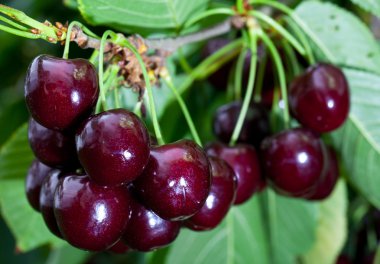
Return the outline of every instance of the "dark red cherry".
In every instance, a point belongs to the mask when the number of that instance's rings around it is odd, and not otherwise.
[[[228,212],[235,199],[237,186],[237,178],[232,168],[222,159],[214,157],[209,157],[211,168],[212,180],[211,189],[206,201],[202,208],[193,216],[185,221],[184,224],[189,228],[193,230],[200,231],[213,229],[221,222]]]
[[[330,64],[322,63],[310,67],[305,73],[294,80],[290,86],[289,97],[289,103],[293,114],[301,124],[319,133],[329,132],[341,126],[348,116],[350,103],[350,99],[348,83],[343,72],[338,68]]]
[[[99,92],[97,74],[95,68],[89,61],[82,59],[77,59],[67,60],[46,55],[42,55],[35,58],[29,67],[25,83],[25,97],[28,108],[32,116],[35,120],[46,128],[58,130],[65,130],[70,128],[77,124],[91,113],[97,101]]]
[[[304,128],[297,128],[283,131],[271,137],[267,138],[262,142],[261,151],[262,162],[265,175],[275,189],[280,193],[291,196],[302,196],[311,192],[317,185],[324,170],[324,155],[323,142],[311,130]]]
[[[210,191],[211,177],[208,158],[203,150],[195,143],[189,140],[181,140],[174,143],[151,148],[151,150],[149,162],[145,171],[134,183],[135,190],[146,205],[150,208],[159,216],[167,220],[182,220],[188,218],[201,209]]]
[[[61,233],[59,230],[56,219],[54,213],[54,194],[57,187],[59,181],[62,176],[62,172],[57,169],[52,170],[44,180],[41,187],[40,200],[40,210],[43,217],[45,223],[50,231],[57,236],[62,237]]]
[[[258,104],[254,104],[256,105],[251,105],[248,109],[245,120],[238,139],[238,142],[243,143],[250,143],[258,147],[263,139],[270,134],[269,117],[266,109],[262,106]],[[218,108],[214,116],[213,123],[213,128],[214,132],[218,139],[225,143],[229,143],[238,119],[242,106],[242,102],[237,101],[222,106]]]
[[[128,246],[120,239],[120,240],[106,251],[116,254],[124,254],[130,251],[130,247]]]
[[[130,248],[140,251],[149,251],[164,247],[173,242],[178,235],[182,224],[178,221],[176,222],[165,220],[158,216],[152,211],[143,206],[142,204],[135,200],[132,204],[132,215],[122,239]]]
[[[335,264],[350,264],[352,263],[350,259],[347,255],[343,255],[343,254],[339,256],[338,257],[336,260]]]
[[[54,212],[59,228],[64,239],[72,245],[81,249],[92,251],[102,251],[107,249],[116,243],[124,232],[129,219],[131,211],[130,206],[130,197],[128,191],[123,187],[105,187],[97,185],[91,181],[87,176],[65,176],[58,184],[54,197]]]
[[[261,189],[263,184],[263,180],[261,176],[259,160],[258,159],[255,148],[253,146],[242,144],[237,145],[233,147],[230,147],[221,143],[210,143],[206,148],[207,154],[211,156],[218,157],[224,160],[231,166],[234,171],[237,178],[237,187],[236,198],[234,204],[236,205],[241,204],[248,200],[253,194]]]
[[[42,162],[51,167],[62,168],[66,167],[71,168],[80,167],[76,152],[74,135],[65,134],[65,133],[49,129],[44,127],[31,118],[29,122],[28,135],[29,143],[33,152],[38,159]]]
[[[45,165],[36,159],[32,163],[28,171],[26,178],[26,193],[27,199],[32,208],[36,210],[36,211],[40,211],[40,204],[39,200],[41,187],[43,181],[47,176],[51,170],[54,170],[52,168]]]
[[[327,169],[326,174],[318,183],[316,188],[311,196],[307,197],[307,199],[312,200],[322,200],[328,197],[333,191],[339,177],[339,166],[335,151],[330,147],[326,153],[327,157],[326,159],[325,159],[328,164],[328,168]]]
[[[83,127],[78,133],[76,139],[76,143],[79,159],[83,167],[88,174],[90,178],[98,184],[110,186],[131,182],[141,174],[148,162],[150,149],[149,139],[149,135],[145,126],[139,118],[133,113],[127,110],[121,109],[114,109],[99,114],[89,119]]]

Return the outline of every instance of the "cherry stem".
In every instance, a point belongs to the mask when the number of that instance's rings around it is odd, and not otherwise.
[[[235,94],[235,99],[239,99],[241,98],[242,84],[243,71],[246,55],[247,57],[248,49],[244,49],[240,54],[237,61],[235,69],[235,84],[234,82],[235,90],[234,88]]]
[[[289,44],[289,43],[283,40],[282,39],[281,43],[287,57],[289,59],[292,70],[292,74],[295,76],[299,75],[301,72],[301,71],[296,55],[294,51]]]
[[[177,53],[178,51],[178,59],[180,64],[182,68],[187,74],[191,74],[191,73],[193,70],[191,66],[188,62],[185,56],[184,56],[182,47],[179,47]]]
[[[279,53],[273,42],[268,36],[266,33],[261,30],[260,30],[258,34],[259,34],[259,38],[263,41],[268,48],[273,58],[278,75],[280,86],[281,94],[284,104],[283,108],[284,106],[283,112],[284,118],[285,128],[289,128],[290,122],[290,117],[289,113],[288,100],[286,82],[285,70]]]
[[[243,14],[245,11],[244,4],[244,0],[236,0],[236,8],[238,12],[238,13]]]
[[[0,20],[12,26],[17,29],[21,30],[22,31],[26,31],[29,29],[25,27],[1,15],[0,16]]]
[[[40,36],[36,34],[29,32],[22,31],[17,29],[5,26],[0,24],[0,30],[1,30],[8,33],[22,37],[32,39],[36,39],[40,38]]]
[[[261,21],[265,22],[267,24],[277,31],[280,35],[290,43],[301,55],[305,56],[306,53],[304,48],[297,39],[294,38],[282,25],[272,18],[262,12],[258,11],[250,11],[250,14]]]
[[[265,71],[267,63],[267,55],[265,55],[260,61],[258,69],[257,78],[255,86],[254,97],[254,101],[256,102],[260,102],[261,100],[261,95],[263,87],[263,83],[265,75]]]
[[[198,145],[202,147],[202,143],[200,139],[200,138],[190,114],[185,102],[184,101],[182,97],[177,90],[174,85],[171,77],[169,73],[165,68],[164,70],[162,70],[160,74],[163,79],[174,95],[176,99],[179,104],[188,125],[193,138]]]
[[[146,85],[146,89],[148,96],[149,107],[153,123],[156,138],[159,145],[163,145],[164,141],[162,136],[161,129],[159,124],[155,106],[153,94],[149,76],[142,58],[138,51],[136,49],[129,41],[129,40],[123,37],[122,38],[114,33],[113,32],[114,43],[116,43],[126,47],[132,51],[136,57],[141,67],[145,82]]]
[[[218,15],[226,15],[231,16],[235,15],[234,11],[230,8],[225,8],[221,7],[223,8],[218,8],[210,9],[202,13],[191,18],[185,23],[184,28],[188,28],[201,20],[202,20],[211,16]]]
[[[248,29],[249,42],[249,46],[251,51],[251,56],[249,76],[247,90],[244,99],[242,107],[230,141],[230,146],[234,146],[239,136],[244,123],[245,118],[252,98],[254,87],[255,79],[257,64],[257,35],[256,30],[253,26]]]
[[[250,0],[250,3],[255,4],[262,4],[270,6],[279,10],[283,12],[291,18],[299,28],[301,28],[304,33],[309,37],[322,52],[328,61],[334,64],[336,64],[336,59],[327,48],[324,44],[314,33],[302,19],[290,8],[284,4],[280,2],[269,0]]]

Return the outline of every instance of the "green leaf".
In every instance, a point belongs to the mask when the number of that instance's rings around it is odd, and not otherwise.
[[[371,13],[376,16],[380,17],[380,1],[376,0],[351,0],[351,1],[359,6],[365,10]]]
[[[379,175],[380,167],[380,122],[379,118],[380,114],[379,102],[380,98],[380,75],[373,74],[350,69],[343,70],[349,82],[351,93],[351,109],[349,117],[344,126],[331,135],[336,149],[340,152],[342,162],[351,183],[375,206],[380,208],[380,193],[378,189],[380,185],[380,179]]]
[[[78,1],[76,0],[63,0],[64,5],[71,9],[77,10],[78,8]]]
[[[90,253],[86,251],[78,249],[73,247],[68,244],[65,244],[67,245],[57,248],[56,248],[51,251],[45,264],[68,264],[66,263],[74,264],[78,264],[85,263],[85,260],[89,258],[90,257]]]
[[[348,204],[346,186],[344,181],[340,179],[332,195],[327,199],[319,203],[320,211],[318,222],[317,235],[317,240],[313,247],[302,257],[303,261],[302,263],[309,264],[317,264],[321,263],[330,264],[334,263],[341,252],[346,240],[347,234],[347,202]]]
[[[201,232],[194,232],[187,229],[182,229],[181,233],[170,249],[166,263],[169,264],[175,264],[179,263],[184,264],[198,264],[205,263],[209,264],[236,263],[252,263],[253,257],[256,264],[257,263],[263,264],[268,263],[268,254],[267,243],[263,227],[258,197],[255,197],[243,205],[232,208],[227,217],[220,226],[211,231]]]
[[[25,124],[19,128],[0,149],[0,180],[9,179],[24,179],[26,172],[34,158],[33,154],[29,146],[27,135],[27,124]]]
[[[134,28],[156,29],[156,31],[161,31],[169,29],[173,31],[180,28],[188,18],[204,10],[208,6],[208,1],[202,0],[182,1],[184,0],[155,0],[126,1],[108,0],[110,1],[100,0],[78,0],[79,5],[79,9],[83,16],[91,23],[95,25],[103,25],[112,26],[120,30],[127,31],[133,31]]]
[[[33,156],[27,142],[27,125],[24,123],[4,145],[0,151],[0,196],[1,214],[14,235],[16,239],[16,245],[20,251],[28,251],[46,243],[51,243],[55,245],[62,245],[62,241],[52,235],[46,227],[40,214],[34,211],[28,203],[25,194],[25,177],[28,169],[33,159]]]
[[[348,67],[357,68],[376,73],[380,73],[380,47],[367,27],[356,17],[352,14],[330,3],[324,3],[312,1],[307,1],[299,5],[296,10],[296,14],[306,23],[311,30],[327,49],[333,55],[335,59],[334,63]],[[320,60],[326,60],[319,52],[318,55]],[[315,47],[317,51],[319,50]]]

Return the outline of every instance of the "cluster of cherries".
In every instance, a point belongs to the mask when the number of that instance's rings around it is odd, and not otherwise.
[[[76,247],[91,251],[109,251],[120,253],[130,250],[149,251],[165,246],[174,241],[183,226],[198,231],[214,229],[224,218],[232,205],[242,204],[265,187],[267,182],[277,191],[286,195],[316,200],[326,198],[331,192],[338,178],[338,166],[334,152],[325,146],[319,135],[337,128],[345,121],[349,108],[349,95],[347,83],[342,72],[332,65],[320,64],[310,68],[306,73],[295,80],[290,88],[290,106],[295,117],[304,127],[290,129],[271,136],[267,109],[260,105],[251,105],[236,146],[227,146],[241,108],[241,102],[234,102],[217,109],[213,123],[214,131],[220,142],[210,143],[203,149],[191,140],[183,140],[159,146],[151,138],[143,122],[133,113],[124,109],[115,109],[93,114],[99,95],[98,79],[95,69],[88,61],[82,59],[66,60],[43,55],[34,59],[28,70],[25,86],[25,97],[31,116],[28,133],[29,141],[36,158],[29,170],[26,181],[27,197],[32,207],[41,213],[46,224],[51,232]]]

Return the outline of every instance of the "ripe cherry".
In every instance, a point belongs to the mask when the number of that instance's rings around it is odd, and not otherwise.
[[[62,132],[49,129],[37,123],[32,117],[29,122],[28,133],[28,137],[31,148],[37,158],[42,162],[51,167],[61,168],[75,168],[80,166],[77,156],[75,145],[74,135],[66,134]]]
[[[234,171],[237,178],[237,187],[236,198],[234,204],[236,205],[241,204],[248,200],[253,194],[261,189],[264,182],[261,176],[260,166],[256,151],[254,147],[249,145],[241,144],[237,145],[233,147],[230,147],[221,143],[212,143],[206,146],[207,154],[211,156],[218,157],[224,160],[231,166]]]
[[[237,186],[237,178],[232,168],[222,159],[214,157],[208,157],[211,165],[212,183],[210,192],[204,205],[195,215],[185,221],[185,225],[190,229],[199,231],[212,229],[219,225],[228,212],[235,199]]]
[[[129,246],[127,246],[120,238],[120,240],[106,251],[116,254],[124,254],[131,250]]]
[[[64,239],[72,245],[81,249],[92,251],[102,251],[107,249],[113,245],[118,241],[125,230],[131,214],[130,203],[130,196],[127,190],[123,186],[119,187],[104,187],[91,182],[87,176],[77,176],[71,175],[65,177],[59,182],[54,195],[54,212],[59,228]]]
[[[143,171],[148,162],[150,149],[149,136],[145,126],[139,118],[133,113],[127,110],[121,109],[113,109],[94,116],[87,121],[77,134],[76,143],[79,159],[83,167],[91,179],[98,184],[108,186],[121,184],[130,182],[137,178]]]
[[[165,246],[173,242],[178,235],[182,224],[178,220],[176,222],[165,220],[158,216],[152,211],[143,206],[143,205],[136,200],[132,202],[132,215],[125,232],[122,237],[122,240],[131,248],[140,251],[145,251],[143,252],[154,250]]]
[[[82,59],[67,60],[46,55],[42,55],[35,58],[29,67],[27,74],[25,85],[25,96],[27,105],[32,116],[37,122],[47,128],[57,130],[65,130],[69,129],[80,122],[90,114],[97,101],[99,92],[97,74],[95,68],[89,61]]]
[[[160,217],[167,220],[182,220],[188,218],[201,209],[210,191],[211,178],[208,158],[203,150],[195,143],[189,140],[181,140],[174,143],[152,148],[148,165],[144,172],[134,183],[134,187],[142,201]]]
[[[311,130],[304,128],[297,128],[283,131],[271,137],[267,138],[263,141],[261,146],[262,162],[265,175],[276,190],[283,194],[291,196],[302,196],[311,192],[316,186],[319,181],[321,176],[324,171],[324,154],[323,143]]]
[[[26,178],[26,193],[27,199],[32,208],[36,210],[36,211],[40,211],[40,204],[39,200],[41,188],[43,181],[47,176],[49,172],[53,170],[52,168],[45,165],[38,160],[37,159],[32,162],[32,163],[28,171]]]
[[[289,103],[293,114],[301,124],[317,132],[323,133],[332,131],[341,126],[348,116],[349,111],[350,99],[348,83],[342,71],[338,68],[330,64],[322,63],[310,67],[305,73],[294,80],[290,86],[289,97]]]
[[[270,134],[269,117],[266,109],[262,106],[258,104],[254,104],[249,107],[246,116],[245,120],[238,139],[238,142],[243,143],[250,143],[259,148],[261,142],[264,138]],[[213,123],[213,128],[214,132],[218,139],[225,143],[229,143],[238,119],[242,106],[242,102],[236,101],[231,103],[224,105],[218,108],[214,116]]]

